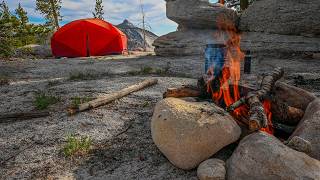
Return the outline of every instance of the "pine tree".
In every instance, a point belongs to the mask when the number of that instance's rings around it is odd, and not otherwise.
[[[8,20],[9,22],[9,20],[11,16],[11,15],[8,5],[4,2],[6,1],[2,1],[2,3],[0,5],[1,19],[6,20]]]
[[[26,27],[26,26],[29,21],[27,14],[27,13],[23,8],[19,2],[18,8],[15,10],[16,16],[17,14],[19,21],[20,19],[21,26]]]
[[[46,24],[52,27],[57,30],[58,28],[59,30],[59,21],[63,20],[62,19],[60,12],[62,0],[36,0],[36,10],[43,14],[46,20],[47,20]]]
[[[103,11],[104,6],[102,5],[103,1],[101,0],[96,0],[95,8],[95,12],[93,12],[94,19],[95,18],[96,18],[104,20],[103,14],[104,16],[104,9]]]
[[[12,16],[8,7],[4,0],[0,5],[0,47],[0,57],[7,57],[12,55],[13,51],[13,42],[12,44],[13,38],[13,26],[11,22],[11,16]]]
[[[14,11],[17,16],[19,23],[19,24],[16,28],[16,32],[15,37],[17,46],[24,46],[33,43],[35,43],[35,33],[32,32],[32,25],[28,24],[29,20],[27,14],[27,13],[23,8],[19,2],[18,8]]]

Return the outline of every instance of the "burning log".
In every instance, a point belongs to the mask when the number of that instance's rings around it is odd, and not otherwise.
[[[158,83],[158,80],[156,79],[148,79],[144,81],[126,88],[121,90],[120,91],[109,94],[101,98],[79,105],[80,106],[76,108],[72,108],[68,109],[68,113],[69,115],[73,115],[79,112],[94,108],[101,106],[128,95],[134,92],[138,91],[147,87],[152,86]]]
[[[261,84],[260,90],[249,93],[246,97],[243,97],[239,100],[227,108],[229,112],[233,111],[237,108],[246,103],[249,105],[250,109],[249,115],[250,115],[248,124],[251,131],[254,131],[267,127],[268,123],[268,119],[264,110],[264,108],[261,102],[271,91],[277,80],[278,80],[283,76],[284,72],[285,71],[281,68],[275,68],[271,74],[264,77]]]
[[[197,97],[201,96],[201,92],[197,87],[187,86],[182,86],[184,87],[176,88],[168,88],[166,92],[163,94],[163,98],[173,97],[177,98],[186,97]]]

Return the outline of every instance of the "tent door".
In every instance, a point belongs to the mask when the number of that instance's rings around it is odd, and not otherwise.
[[[86,53],[87,57],[90,57],[90,49],[89,36],[90,35],[86,34]]]

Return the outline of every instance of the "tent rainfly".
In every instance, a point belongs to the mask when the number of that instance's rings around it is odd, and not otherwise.
[[[84,19],[80,20],[77,20],[67,24],[59,29],[57,32],[55,32],[51,40],[51,46],[52,52],[55,57],[77,57],[100,56],[118,54],[122,54],[127,51],[127,38],[125,34],[111,24],[105,21],[98,19]]]

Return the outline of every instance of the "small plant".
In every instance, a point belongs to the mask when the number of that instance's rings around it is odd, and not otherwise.
[[[71,108],[78,108],[80,104],[82,104],[93,100],[95,98],[89,97],[75,97],[71,98],[72,102],[71,103]]]
[[[153,72],[153,68],[148,66],[144,66],[146,67],[142,67],[140,71],[142,75],[143,74],[151,74]]]
[[[63,150],[64,155],[68,157],[78,155],[84,155],[88,154],[90,150],[92,145],[92,141],[90,137],[82,137],[78,138],[73,135],[69,135],[66,140],[67,140],[66,144],[64,145]]]
[[[150,106],[150,104],[147,100],[146,102],[144,102],[142,106],[145,108],[146,107]]]
[[[37,109],[42,110],[46,109],[51,105],[56,104],[60,99],[54,96],[48,95],[47,95],[44,93],[38,93],[38,95],[37,93],[35,97],[35,101],[34,103]]]

